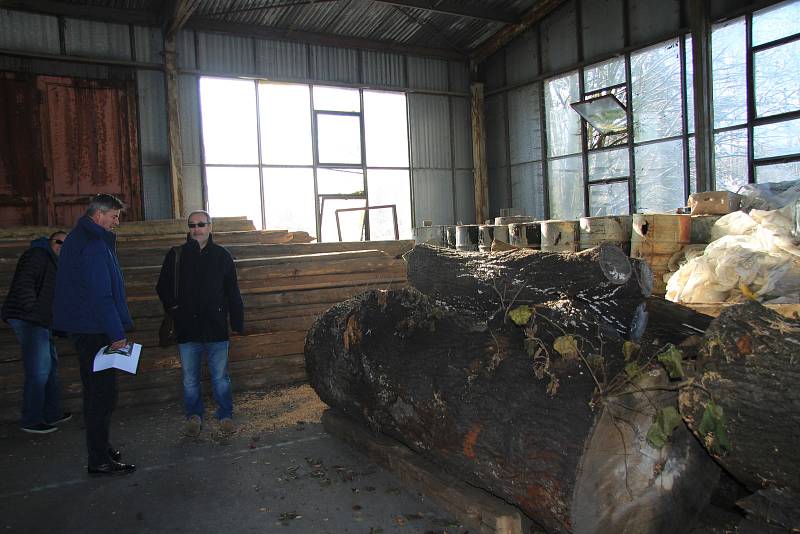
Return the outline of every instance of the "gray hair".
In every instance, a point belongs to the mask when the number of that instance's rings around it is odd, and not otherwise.
[[[187,220],[188,220],[194,215],[198,214],[202,214],[205,216],[207,224],[212,224],[212,219],[210,215],[207,211],[203,210],[194,210],[187,216]]]
[[[125,209],[125,204],[118,198],[110,194],[97,194],[92,198],[86,211],[86,215],[91,217],[97,212],[105,213],[111,210],[121,210]]]

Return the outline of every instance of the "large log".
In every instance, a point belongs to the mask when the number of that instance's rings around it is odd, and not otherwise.
[[[537,303],[567,298],[589,302],[627,299],[640,300],[649,296],[652,289],[652,275],[646,262],[629,258],[616,246],[606,244],[582,252],[565,254],[522,249],[487,254],[456,251],[429,245],[419,245],[403,256],[408,264],[408,278],[410,283],[421,292],[457,308],[491,313],[511,303]]]
[[[686,388],[681,395],[682,411],[690,426],[721,465],[738,480],[752,491],[768,487],[787,488],[795,494],[800,494],[800,390],[800,321],[787,318],[753,301],[724,309],[706,332],[698,356],[696,381],[701,387]]]
[[[665,447],[657,449],[644,438],[659,408],[677,404],[673,391],[648,391],[664,385],[667,377],[656,369],[637,375],[635,385],[625,376],[622,342],[574,319],[591,312],[567,299],[537,304],[533,318],[524,329],[503,321],[489,323],[437,303],[411,288],[395,291],[372,291],[333,307],[309,330],[304,351],[310,382],[323,401],[374,429],[386,433],[461,478],[518,506],[532,519],[550,532],[664,532],[684,530],[707,501],[719,470],[682,424]],[[561,354],[553,344],[565,335],[576,341],[577,354]],[[657,346],[642,344],[640,361],[648,362]]]

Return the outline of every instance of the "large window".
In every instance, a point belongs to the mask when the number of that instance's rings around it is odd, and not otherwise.
[[[691,41],[688,37],[680,37],[544,81],[547,129],[548,181],[550,217],[572,219],[588,214],[594,216],[656,211],[671,211],[685,203],[693,176],[688,154],[693,147],[693,122],[689,121],[691,93]]]
[[[200,83],[205,179],[209,209],[215,216],[246,215],[259,227],[307,231],[322,241],[377,239],[394,239],[394,213],[400,238],[410,238],[412,224],[406,99],[404,94],[356,89],[216,78],[201,78]]]
[[[800,179],[800,0],[790,0],[716,26],[712,29],[712,59],[715,165],[715,188],[735,191],[744,184],[755,182],[770,182]]]

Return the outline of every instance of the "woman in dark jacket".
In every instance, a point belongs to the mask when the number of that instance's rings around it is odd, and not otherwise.
[[[21,257],[17,265],[9,291],[2,308],[2,319],[12,327],[21,346],[25,377],[21,425],[23,431],[31,433],[49,433],[57,430],[56,424],[71,419],[71,414],[63,412],[61,407],[57,352],[52,337],[52,308],[59,252],[67,233],[57,231],[48,238],[43,237],[31,242],[31,247]]]

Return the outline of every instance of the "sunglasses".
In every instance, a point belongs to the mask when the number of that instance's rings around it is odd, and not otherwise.
[[[63,245],[64,241],[60,239],[54,239],[55,244],[62,245]]]
[[[203,222],[199,222],[197,223],[188,223],[188,228],[193,228],[198,227],[203,228],[211,225],[211,223]]]

